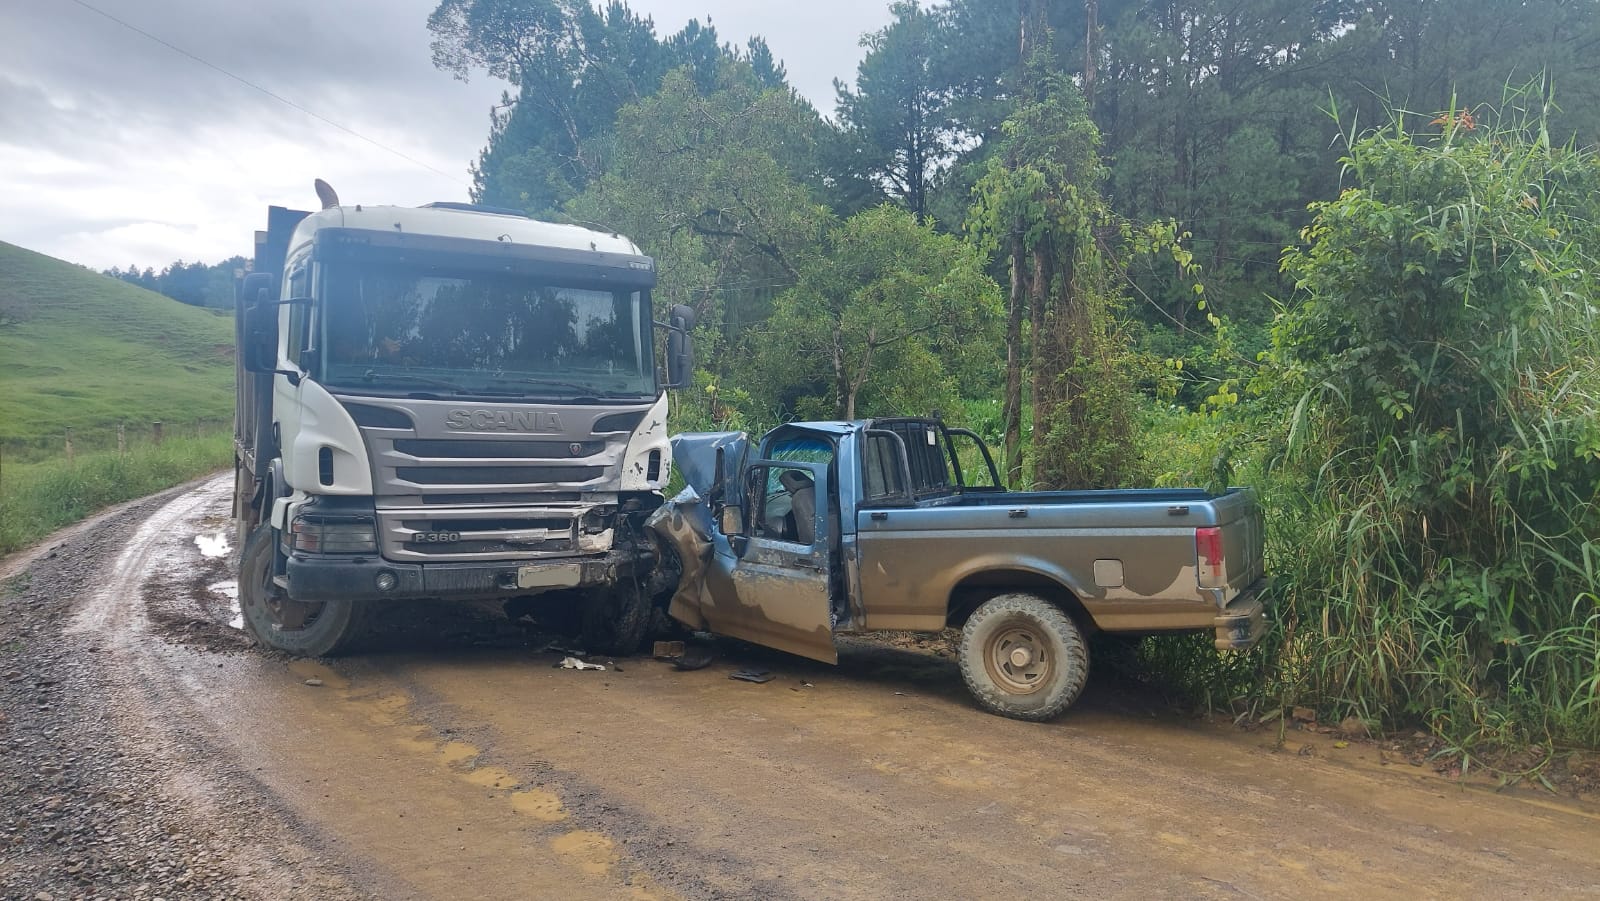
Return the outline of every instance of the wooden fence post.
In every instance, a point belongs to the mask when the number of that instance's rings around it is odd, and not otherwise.
[[[152,421],[152,439],[154,444],[159,446],[162,442],[163,438],[163,423],[160,421]]]
[[[116,430],[117,436],[117,450],[119,458],[125,456],[126,452],[126,443],[125,424],[119,423]]]
[[[70,467],[75,464],[75,454],[71,428],[65,429],[65,452],[67,461]]]

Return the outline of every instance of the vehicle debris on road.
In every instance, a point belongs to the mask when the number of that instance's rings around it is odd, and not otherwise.
[[[564,669],[605,671],[607,666],[600,664],[589,663],[575,657],[567,656],[554,667]]]

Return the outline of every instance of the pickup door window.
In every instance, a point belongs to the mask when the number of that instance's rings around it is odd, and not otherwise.
[[[731,557],[720,557],[713,566],[725,572],[712,574],[707,585],[713,601],[702,608],[712,631],[830,663],[837,662],[830,615],[830,573],[832,562],[833,525],[827,509],[831,488],[828,463],[763,460],[752,463],[745,474],[747,536],[729,536]]]

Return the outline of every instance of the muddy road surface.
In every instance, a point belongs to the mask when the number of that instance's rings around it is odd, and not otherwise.
[[[620,660],[603,672],[560,669],[550,638],[476,608],[406,607],[362,656],[335,661],[293,660],[253,650],[233,626],[225,478],[139,502],[71,534],[32,561],[14,561],[0,601],[0,897],[543,898],[1303,897],[1538,897],[1600,894],[1600,808],[1586,800],[1521,789],[1497,792],[1450,782],[1367,741],[1339,748],[1331,737],[1244,731],[1179,716],[1100,675],[1077,706],[1052,724],[1016,723],[979,712],[966,696],[953,661],[932,650],[852,640],[836,669],[725,642],[712,666],[689,672],[646,658]],[[742,666],[769,668],[777,678],[762,685],[728,679]]]

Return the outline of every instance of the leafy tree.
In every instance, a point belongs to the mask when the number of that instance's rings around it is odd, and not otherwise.
[[[868,52],[858,67],[854,89],[836,79],[837,111],[846,150],[843,175],[874,186],[885,196],[897,200],[921,219],[927,211],[929,189],[955,154],[959,136],[947,113],[949,90],[938,82],[932,69],[935,43],[943,38],[933,14],[922,8],[916,0],[901,0],[892,5],[893,23],[861,39]]]
[[[684,66],[703,93],[715,87],[721,65],[728,60],[746,60],[769,87],[783,87],[784,72],[763,41],[754,38],[743,52],[719,43],[715,29],[692,20],[677,34],[659,40],[653,22],[617,0],[595,9],[585,0],[443,0],[430,17],[435,64],[463,79],[479,67],[518,86],[515,95],[506,94],[492,113],[489,143],[475,167],[475,199],[551,216],[608,168],[613,129],[620,109],[654,94],[667,72]]]
[[[796,285],[777,298],[771,317],[752,332],[749,361],[743,370],[749,384],[777,405],[794,386],[827,385],[824,396],[803,399],[795,412],[803,416],[855,418],[859,415],[925,414],[956,399],[960,382],[977,367],[992,367],[1000,315],[999,287],[985,274],[983,260],[973,247],[918,222],[911,213],[887,205],[861,212],[830,230],[822,252],[807,258]]]
[[[1060,76],[1040,75],[1041,98],[1020,103],[1006,123],[1000,149],[979,185],[970,223],[981,240],[1007,254],[1012,283],[1007,333],[1008,375],[1004,417],[1006,464],[1010,481],[1021,477],[1021,373],[1032,372],[1034,480],[1047,487],[1102,487],[1122,484],[1137,459],[1128,450],[1132,427],[1132,386],[1127,360],[1127,341],[1113,318],[1120,301],[1115,264],[1099,244],[1111,221],[1110,211],[1098,191],[1105,174],[1097,151],[1100,139],[1079,89]]]
[[[813,109],[789,91],[769,88],[747,62],[726,60],[715,90],[703,94],[687,68],[668,75],[657,94],[623,109],[616,124],[616,151],[609,170],[567,206],[567,215],[578,221],[604,223],[629,235],[657,259],[662,281],[655,296],[662,305],[685,303],[697,309],[703,327],[704,361],[718,366],[717,349],[738,336],[746,325],[764,319],[770,299],[797,279],[831,219],[806,179],[816,176],[815,151],[823,125]]]
[[[148,267],[141,271],[135,264],[124,271],[114,267],[103,274],[165,295],[186,304],[219,309],[232,309],[234,301],[234,286],[237,273],[247,267],[243,256],[235,256],[216,264],[188,263],[178,260],[158,272]]]
[[[1600,36],[1600,1],[1584,0],[1366,0],[1353,4],[1349,30],[1338,42],[1348,50],[1349,65],[1341,72],[1349,82],[1336,92],[1341,109],[1360,122],[1382,122],[1391,107],[1418,111],[1500,104],[1508,86],[1538,85],[1534,95],[1557,101],[1547,110],[1546,125],[1557,144],[1573,139],[1586,146],[1600,139],[1600,81],[1590,59]]]

